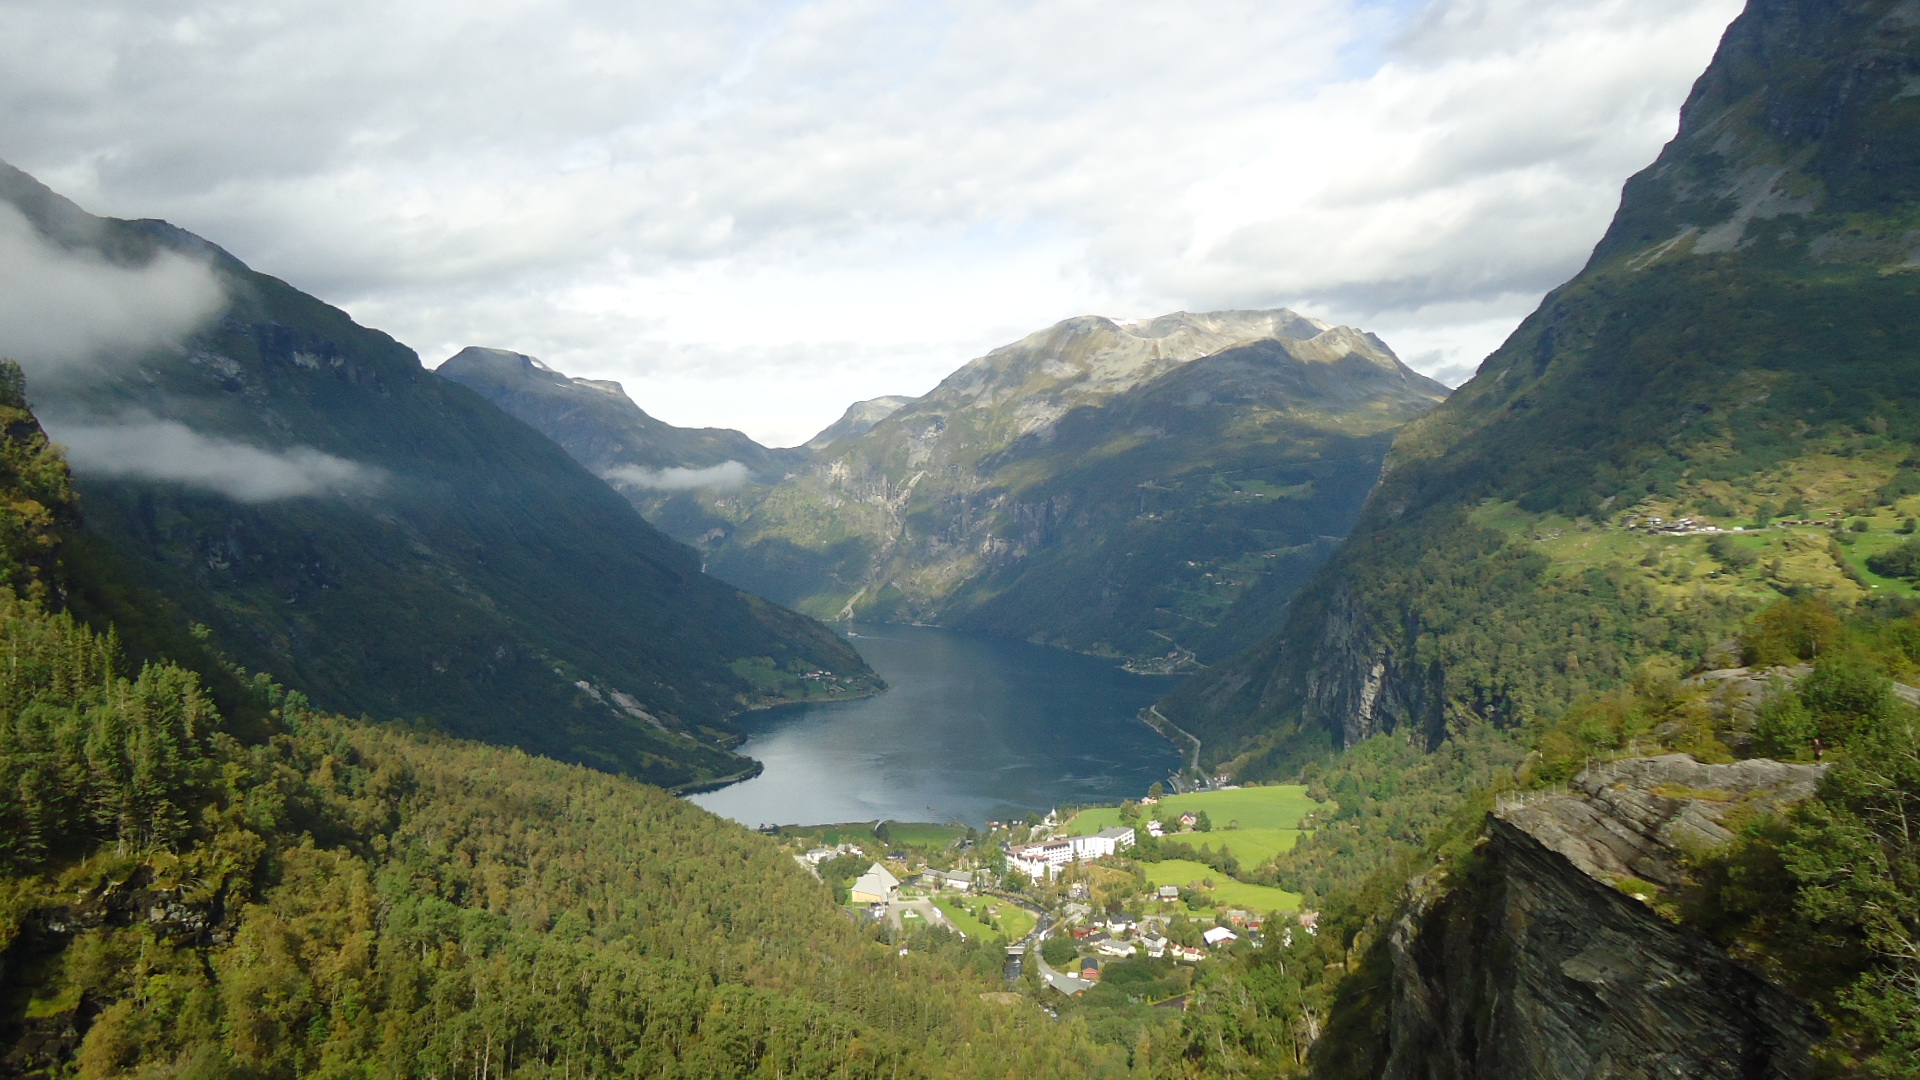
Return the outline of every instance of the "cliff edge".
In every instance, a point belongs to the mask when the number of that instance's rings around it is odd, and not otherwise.
[[[1507,799],[1490,816],[1476,854],[1442,881],[1435,875],[1416,883],[1409,907],[1381,944],[1391,958],[1390,1002],[1376,1075],[1398,1080],[1435,1077],[1581,1077],[1800,1078],[1811,1074],[1811,1051],[1826,1030],[1810,1006],[1704,936],[1664,917],[1654,905],[1659,895],[1684,883],[1687,856],[1733,839],[1730,827],[1744,815],[1777,810],[1811,795],[1824,767],[1755,759],[1727,765],[1704,764],[1682,753],[1599,764],[1580,774],[1566,790]]]

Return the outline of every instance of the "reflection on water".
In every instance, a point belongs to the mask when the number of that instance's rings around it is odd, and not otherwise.
[[[1138,711],[1167,692],[1174,679],[1127,674],[1112,662],[1018,641],[925,627],[855,625],[849,639],[892,689],[876,697],[857,701],[791,706],[741,718],[749,739],[741,751],[765,763],[762,775],[731,787],[690,797],[696,804],[750,826],[861,821],[876,819],[982,822],[1059,805],[1137,797],[1180,766],[1175,749],[1137,719]]]

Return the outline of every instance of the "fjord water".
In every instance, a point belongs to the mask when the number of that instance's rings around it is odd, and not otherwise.
[[[854,701],[789,706],[740,718],[750,738],[740,750],[764,763],[764,773],[743,783],[690,797],[697,804],[748,826],[866,821],[880,818],[973,824],[1060,805],[1137,797],[1181,765],[1176,750],[1138,719],[1138,712],[1171,689],[1173,678],[1130,675],[1112,661],[994,636],[902,625],[854,625],[848,639],[891,687],[880,696]]]

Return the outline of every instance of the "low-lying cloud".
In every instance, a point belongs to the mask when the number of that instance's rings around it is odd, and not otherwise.
[[[135,356],[183,338],[219,311],[225,294],[211,269],[203,262],[172,252],[163,252],[142,266],[119,265],[90,252],[69,250],[46,239],[22,213],[11,205],[0,204],[0,355],[17,360],[31,375],[46,377],[120,357]]]
[[[616,466],[602,474],[604,479],[617,484],[625,484],[652,490],[673,491],[700,490],[731,490],[743,486],[750,478],[750,471],[742,462],[728,461],[717,465],[695,469],[672,467],[657,470],[636,466]]]
[[[222,495],[244,503],[260,503],[292,498],[362,491],[381,485],[387,476],[383,471],[305,446],[273,451],[238,442],[203,435],[175,421],[141,420],[112,424],[50,424],[50,435],[65,448],[71,465],[78,473],[172,482]]]

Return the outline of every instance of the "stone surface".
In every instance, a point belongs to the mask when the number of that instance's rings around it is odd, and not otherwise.
[[[1674,924],[1612,883],[1622,877],[1672,880],[1684,850],[1728,835],[1720,823],[1735,806],[1780,806],[1810,793],[1821,768],[1760,760],[1708,766],[1682,754],[1609,763],[1584,773],[1568,790],[1509,802],[1491,814],[1474,866],[1454,880],[1428,879],[1416,884],[1414,898],[1385,941],[1393,970],[1383,1076],[1392,1080],[1450,1077],[1517,1078],[1798,1078],[1810,1075],[1810,1051],[1825,1029],[1808,1006],[1698,933]]]
[[[1494,815],[1598,880],[1609,883],[1631,876],[1668,888],[1683,882],[1685,854],[1727,843],[1734,834],[1722,824],[1734,813],[1776,809],[1810,796],[1826,766],[1751,759],[1731,764],[1702,764],[1684,753],[1609,762],[1587,769],[1571,782],[1568,792],[1540,795],[1503,804]]]

